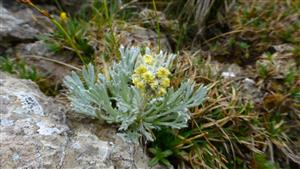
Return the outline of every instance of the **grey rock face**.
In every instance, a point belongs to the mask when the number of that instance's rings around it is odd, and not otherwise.
[[[160,34],[160,36],[155,32],[149,29],[144,28],[137,25],[131,25],[124,23],[125,24],[121,24],[114,26],[114,32],[116,37],[121,45],[126,46],[134,46],[145,47],[145,46],[149,47],[154,50],[158,51],[158,42],[160,42],[160,48],[161,50],[170,52],[172,49],[167,37],[163,34]],[[98,38],[97,31],[93,31],[92,33],[91,31],[91,46],[93,46],[95,50],[96,48],[100,46],[100,51],[104,51],[102,42],[100,42]]]
[[[0,156],[1,154],[0,168],[6,169],[7,168],[35,168],[52,169],[56,168],[73,169],[140,169],[144,169],[148,168],[147,163],[149,159],[138,145],[126,143],[116,136],[112,136],[113,141],[106,141],[98,137],[94,130],[87,128],[84,121],[70,127],[69,123],[71,123],[66,117],[66,107],[55,102],[54,99],[47,97],[39,91],[37,87],[33,82],[14,78],[0,72],[0,111],[1,115],[0,128]]]
[[[0,18],[0,40],[1,44],[0,45],[3,47],[8,47],[10,43],[12,43],[16,41],[29,41],[35,39],[36,39],[36,37],[39,33],[39,31],[33,27],[25,20],[22,19],[17,17],[12,13],[6,9],[1,5],[0,4],[0,9],[1,13]]]
[[[142,46],[142,45],[150,47],[155,49],[158,45],[158,42],[160,42],[161,50],[167,51],[171,51],[171,47],[167,38],[164,34],[161,34],[160,37],[154,31],[135,25],[126,25],[117,29],[120,29],[115,32],[117,32],[117,36],[120,41],[120,43],[124,45],[125,46]]]
[[[66,65],[76,65],[78,64],[78,60],[74,59],[71,54],[67,54],[61,53],[59,55],[52,52],[47,47],[42,41],[35,41],[37,42],[29,43],[23,43],[16,45],[13,49],[13,51],[10,56],[26,61],[26,63],[32,65],[36,68],[39,73],[45,76],[49,79],[49,83],[51,83],[51,85],[56,85],[62,81],[63,77],[70,73],[70,72],[75,69]]]
[[[63,107],[54,105],[52,100],[50,98],[46,98],[37,88],[35,84],[29,81],[16,79],[0,73],[0,92],[1,124],[0,128],[1,134],[0,148],[1,156],[1,168],[55,168],[59,165],[63,150],[67,142],[66,132],[70,129],[63,123]]]

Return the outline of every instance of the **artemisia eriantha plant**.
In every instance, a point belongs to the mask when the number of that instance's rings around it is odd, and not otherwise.
[[[153,141],[155,138],[152,131],[167,128],[179,129],[186,127],[190,116],[189,108],[199,106],[205,98],[206,92],[205,87],[200,87],[194,91],[195,86],[193,82],[189,80],[183,82],[178,89],[174,89],[170,84],[172,75],[170,71],[175,55],[161,52],[157,54],[152,53],[148,47],[143,55],[138,47],[128,48],[120,47],[121,61],[118,63],[114,63],[108,71],[108,76],[101,73],[96,74],[92,63],[82,69],[82,76],[74,72],[69,76],[64,79],[64,83],[68,90],[68,96],[74,111],[96,118],[103,119],[109,123],[119,124],[119,132],[128,139],[132,141],[137,141],[140,137],[144,137],[148,141]]]

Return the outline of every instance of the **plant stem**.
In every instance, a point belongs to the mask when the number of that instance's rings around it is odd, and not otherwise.
[[[51,22],[61,31],[62,31],[65,36],[68,40],[71,46],[74,48],[75,52],[79,57],[81,61],[85,64],[85,61],[83,57],[80,52],[80,51],[77,47],[73,41],[73,40],[67,32],[60,23],[56,20],[52,18],[51,17]]]
[[[85,64],[86,64],[84,58],[81,54],[80,51],[76,45],[73,41],[73,40],[68,33],[60,23],[46,11],[40,8],[31,2],[28,2],[28,6],[29,5],[45,16],[49,18],[52,23],[62,32],[67,39],[70,44],[73,49],[74,47],[75,52],[79,57],[81,61]]]
[[[104,0],[105,15],[107,20],[108,20],[109,28],[111,33],[113,44],[113,51],[117,58],[118,59],[120,59],[120,55],[118,53],[118,47],[117,45],[116,47],[117,43],[114,32],[113,28],[112,17],[109,13],[108,7],[107,0]]]
[[[160,27],[158,19],[157,10],[157,9],[156,5],[155,0],[152,0],[153,7],[155,11],[156,23],[157,24],[156,27],[157,25],[156,31],[157,29],[158,39],[158,46],[159,52],[161,50],[161,46],[160,39],[161,41]]]

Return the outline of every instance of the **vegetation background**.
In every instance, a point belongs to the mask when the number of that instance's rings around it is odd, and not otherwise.
[[[163,129],[154,133],[156,141],[148,143],[141,141],[146,150],[152,158],[148,165],[154,166],[160,163],[168,167],[181,168],[218,168],[257,169],[286,168],[295,169],[300,167],[300,98],[300,0],[96,0],[75,2],[69,1],[51,1],[57,8],[49,10],[41,7],[42,1],[19,0],[23,4],[33,8],[51,21],[50,31],[38,37],[53,53],[60,54],[62,58],[64,53],[72,56],[72,63],[59,61],[55,58],[45,60],[58,63],[77,70],[80,66],[92,62],[97,70],[105,73],[114,61],[120,60],[119,45],[132,46],[138,46],[142,49],[149,47],[156,51],[164,51],[178,54],[172,78],[172,85],[178,88],[182,80],[188,77],[194,80],[198,86],[205,84],[208,88],[207,99],[201,106],[191,109],[191,119],[188,127],[180,130]],[[39,84],[42,90],[49,95],[63,97],[64,90],[61,79],[49,84],[49,74],[45,74],[34,65],[16,57],[12,58],[7,54],[3,54],[0,63],[1,70],[35,81]]]

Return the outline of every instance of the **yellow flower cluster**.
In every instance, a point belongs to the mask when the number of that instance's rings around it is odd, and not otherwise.
[[[161,96],[165,95],[167,91],[167,88],[170,87],[170,82],[169,75],[171,74],[169,70],[168,69],[164,67],[160,67],[156,69],[153,65],[154,60],[153,56],[147,54],[143,56],[143,63],[134,70],[134,74],[132,76],[132,81],[136,88],[143,92],[143,94],[148,94],[152,95]]]

